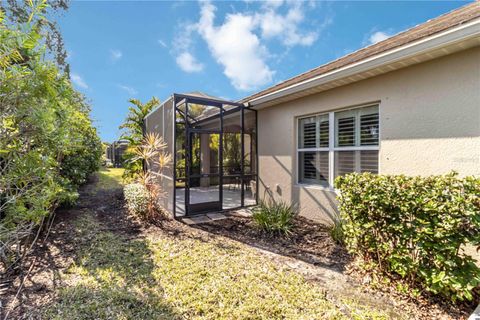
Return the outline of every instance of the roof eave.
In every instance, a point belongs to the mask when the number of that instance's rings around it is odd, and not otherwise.
[[[337,80],[391,64],[395,63],[404,59],[409,59],[427,52],[440,49],[445,46],[460,42],[480,36],[480,18],[470,22],[423,39],[365,59],[361,61],[343,67],[312,78],[247,101],[250,106],[255,107],[260,107],[267,102],[271,104],[275,100],[290,95]]]

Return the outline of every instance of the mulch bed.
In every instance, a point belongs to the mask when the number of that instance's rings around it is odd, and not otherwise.
[[[295,258],[314,265],[333,269],[339,271],[343,271],[351,259],[345,248],[333,241],[329,234],[328,228],[324,225],[315,223],[302,217],[295,218],[292,233],[287,236],[279,236],[266,233],[256,227],[251,218],[231,215],[229,219],[217,220],[207,223],[195,225],[193,226],[211,233],[224,236],[249,245],[273,252],[278,254]]]

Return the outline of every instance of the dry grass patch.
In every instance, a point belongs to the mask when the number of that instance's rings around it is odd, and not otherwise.
[[[205,239],[201,238],[166,236],[129,239],[125,236],[102,230],[102,226],[90,215],[85,215],[76,221],[76,228],[82,243],[77,261],[66,271],[67,285],[59,292],[56,301],[43,314],[50,319],[251,319],[387,319],[384,314],[350,304],[339,307],[327,300],[321,288],[304,280],[300,275],[278,266],[252,249],[240,244],[221,238]]]

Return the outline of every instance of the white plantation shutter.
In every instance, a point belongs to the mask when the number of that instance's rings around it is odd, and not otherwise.
[[[300,181],[306,183],[314,183],[326,185],[328,184],[329,170],[329,151],[319,152],[299,152],[300,168],[299,172],[300,176]]]
[[[370,172],[378,174],[378,150],[357,150],[353,151],[335,151],[335,177],[343,175],[354,172]]]
[[[352,112],[346,111],[348,112],[344,112],[337,114],[336,121],[336,146],[339,147],[355,146],[356,134],[355,117]]]
[[[356,152],[354,151],[339,151],[335,153],[335,176],[345,175],[346,174],[350,173],[355,172],[356,162]]]
[[[319,115],[316,116],[305,118],[299,120],[299,148],[298,152],[299,174],[299,181],[303,183],[310,183],[328,185],[329,169],[329,154],[328,150],[329,142],[329,120],[328,115]]]
[[[378,108],[366,108],[366,110],[361,110],[360,119],[360,145],[363,146],[374,145],[372,146],[378,145],[379,141],[379,119]]]
[[[324,148],[328,148],[329,146],[329,122],[328,117],[322,117],[321,119],[320,117],[319,128],[319,137],[318,142],[319,140],[319,147]]]
[[[315,180],[316,178],[316,156],[315,158],[316,153],[314,152],[304,152],[302,153],[301,154],[301,163],[303,167],[302,171],[303,175],[302,180]]]
[[[378,174],[378,150],[363,150],[359,151],[355,151],[360,153],[360,172],[369,172],[373,173]]]
[[[305,123],[304,126],[304,138],[303,143],[304,141],[304,148],[315,148],[316,146],[316,124],[314,123]]]
[[[299,119],[298,133],[298,182],[318,184],[328,186],[332,184],[335,177],[354,172],[367,172],[378,173],[379,135],[379,118],[378,105],[377,105],[343,111],[307,117]]]
[[[328,148],[329,142],[329,122],[328,115],[323,115],[319,116],[315,116],[306,118],[299,119],[299,127],[300,131],[299,138],[299,149],[324,148],[324,147]]]
[[[336,136],[335,161],[335,177],[353,172],[367,172],[378,173],[378,156],[379,134],[379,119],[378,106],[372,106],[345,111],[335,113],[335,122],[336,126],[335,130]]]

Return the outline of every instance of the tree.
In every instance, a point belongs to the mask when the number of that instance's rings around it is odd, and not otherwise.
[[[130,99],[129,101],[131,105],[129,108],[129,112],[123,124],[119,128],[125,131],[120,138],[129,141],[129,146],[124,155],[124,166],[125,168],[124,179],[132,179],[142,172],[143,168],[142,160],[135,157],[135,149],[142,144],[144,133],[144,119],[150,112],[160,104],[160,99],[153,97],[148,102],[144,103],[137,99]]]
[[[18,25],[27,23],[31,23],[35,25],[40,36],[40,40],[55,60],[58,67],[68,75],[69,73],[69,66],[66,61],[67,57],[67,53],[64,44],[63,38],[56,21],[45,19],[45,15],[51,17],[57,13],[68,10],[69,0],[35,0],[29,1],[7,0],[5,1],[0,1],[0,10],[4,12],[9,23]],[[36,9],[36,13],[32,15],[32,7]]]
[[[46,1],[28,1],[26,22],[6,21],[2,5],[0,12],[0,265],[6,273],[20,268],[14,268],[31,248],[32,234],[35,230],[41,230],[55,208],[62,203],[70,203],[76,199],[78,186],[86,181],[88,175],[97,170],[101,151],[101,144],[89,114],[90,108],[81,94],[75,90],[68,76],[55,61],[50,61],[45,58],[45,40],[40,32],[41,25],[46,23],[43,15],[47,5]]]

